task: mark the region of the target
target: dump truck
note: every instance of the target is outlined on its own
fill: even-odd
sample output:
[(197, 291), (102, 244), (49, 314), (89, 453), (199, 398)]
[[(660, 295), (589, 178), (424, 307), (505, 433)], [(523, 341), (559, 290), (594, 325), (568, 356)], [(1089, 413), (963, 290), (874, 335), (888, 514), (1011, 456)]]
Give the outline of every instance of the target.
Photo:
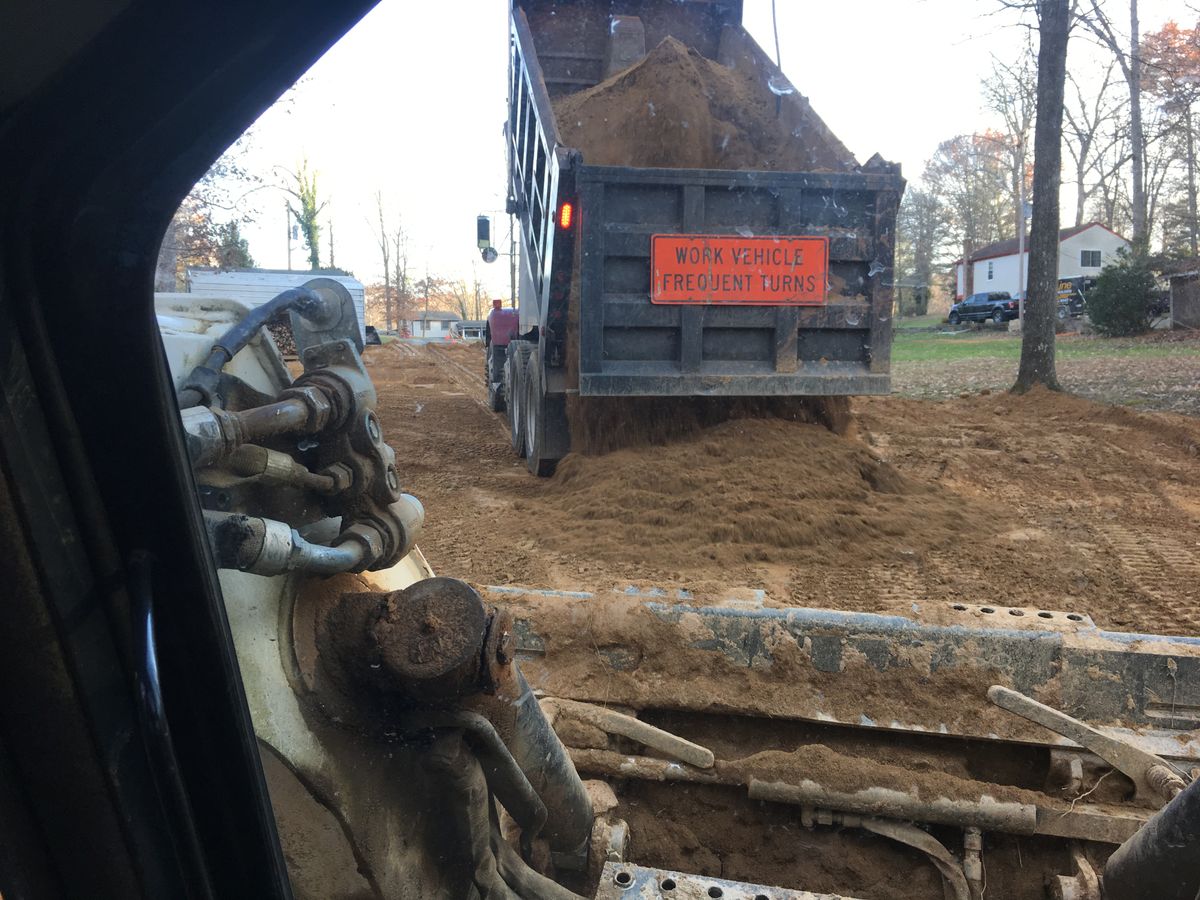
[[(509, 210), (519, 221), (521, 267), (519, 281), (520, 336), (504, 351), (488, 357), (491, 391), (504, 393), (513, 449), (525, 458), (531, 472), (547, 475), (570, 448), (567, 395), (581, 398), (842, 396), (888, 393), (895, 217), (904, 184), (899, 167), (876, 155), (861, 166), (741, 25), (741, 3), (663, 0), (593, 3), (512, 0), (507, 144)], [(591, 150), (565, 144), (555, 106), (640, 62), (650, 49), (672, 39), (745, 78), (752, 90), (736, 102), (766, 104), (769, 121), (753, 123), (752, 129), (778, 131), (790, 159), (806, 162), (804, 171), (768, 170), (774, 159), (758, 160), (759, 168), (717, 169), (596, 165)], [(684, 122), (680, 144), (689, 143), (701, 124)], [(651, 97), (645, 129), (661, 128), (654, 107)]]

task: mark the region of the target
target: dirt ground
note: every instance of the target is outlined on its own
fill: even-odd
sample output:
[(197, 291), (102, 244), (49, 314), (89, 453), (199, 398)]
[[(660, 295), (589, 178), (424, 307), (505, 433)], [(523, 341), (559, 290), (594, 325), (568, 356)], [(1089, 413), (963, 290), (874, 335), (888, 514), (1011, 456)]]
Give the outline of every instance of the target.
[(669, 444), (566, 459), (553, 479), (534, 479), (511, 450), (502, 417), (483, 408), (482, 356), (477, 347), (393, 344), (368, 350), (367, 362), (380, 394), (379, 411), (389, 440), (396, 448), (405, 488), (420, 497), (428, 514), (420, 544), (435, 571), (477, 583), (601, 591), (631, 585), (677, 587), (715, 596), (746, 588), (763, 589), (770, 604), (913, 613), (914, 606), (977, 601), (1085, 613), (1106, 629), (1200, 635), (1200, 422), (1187, 417), (1107, 406), (1077, 397), (1040, 392), (1023, 398), (988, 392), (936, 402), (898, 397), (855, 400), (852, 432), (842, 438), (817, 425), (773, 419), (736, 419)]

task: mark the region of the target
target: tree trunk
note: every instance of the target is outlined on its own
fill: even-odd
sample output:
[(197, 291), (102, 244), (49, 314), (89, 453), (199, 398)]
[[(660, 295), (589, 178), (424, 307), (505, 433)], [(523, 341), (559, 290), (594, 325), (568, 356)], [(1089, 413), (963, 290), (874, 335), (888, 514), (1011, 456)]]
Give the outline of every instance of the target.
[(1029, 247), (1029, 273), (1019, 372), (1012, 391), (1021, 394), (1038, 384), (1058, 391), (1055, 361), (1055, 327), (1057, 307), (1061, 163), (1061, 132), (1064, 104), (1066, 57), (1070, 20), (1070, 0), (1040, 0), (1040, 37), (1034, 158), (1034, 198)]
[(1130, 117), (1130, 128), (1132, 159), (1132, 240), (1135, 246), (1145, 247), (1148, 243), (1147, 226), (1147, 202), (1145, 178), (1145, 143), (1142, 118), (1141, 97), (1141, 62), (1140, 58), (1138, 4), (1137, 0), (1130, 0), (1131, 28), (1130, 37), (1131, 47), (1129, 65)]

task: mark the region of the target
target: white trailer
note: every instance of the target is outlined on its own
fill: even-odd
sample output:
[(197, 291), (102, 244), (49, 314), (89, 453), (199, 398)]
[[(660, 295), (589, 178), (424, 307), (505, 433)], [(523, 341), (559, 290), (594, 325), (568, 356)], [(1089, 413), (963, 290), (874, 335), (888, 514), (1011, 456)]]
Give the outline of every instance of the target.
[(324, 270), (295, 270), (239, 269), (223, 271), (205, 268), (188, 268), (186, 273), (187, 291), (192, 294), (207, 297), (234, 300), (252, 308), (267, 302), (286, 289), (299, 286), (316, 277), (328, 277), (344, 285), (349, 291), (354, 303), (361, 336), (365, 343), (365, 293), (363, 284), (353, 277)]

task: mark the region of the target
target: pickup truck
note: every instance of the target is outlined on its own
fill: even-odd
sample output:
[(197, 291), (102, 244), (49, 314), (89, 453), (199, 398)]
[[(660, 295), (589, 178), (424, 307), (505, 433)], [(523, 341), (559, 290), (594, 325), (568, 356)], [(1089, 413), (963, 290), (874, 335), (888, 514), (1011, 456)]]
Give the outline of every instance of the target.
[(996, 324), (1002, 324), (1019, 317), (1018, 301), (1007, 292), (984, 292), (973, 294), (950, 308), (948, 321), (952, 326), (965, 321), (983, 321), (990, 320)]

